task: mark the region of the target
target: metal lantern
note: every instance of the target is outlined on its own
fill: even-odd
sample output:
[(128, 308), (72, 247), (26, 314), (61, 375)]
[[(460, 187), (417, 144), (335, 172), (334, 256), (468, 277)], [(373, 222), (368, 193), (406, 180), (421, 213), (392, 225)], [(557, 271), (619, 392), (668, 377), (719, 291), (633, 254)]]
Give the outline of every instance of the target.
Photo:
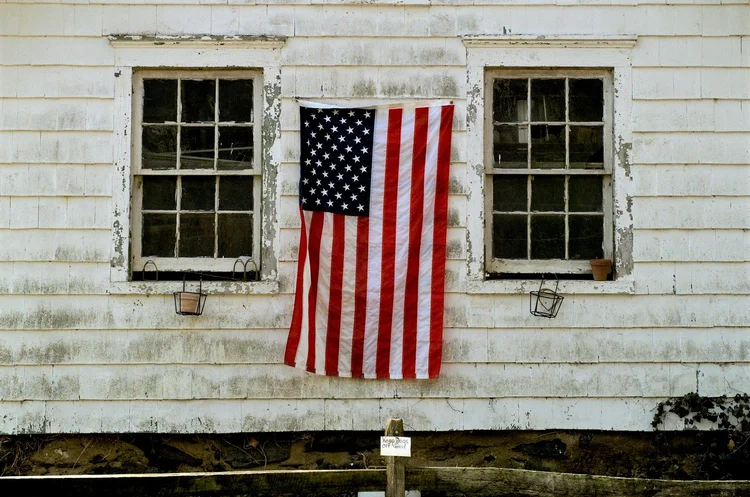
[(556, 317), (564, 297), (558, 294), (559, 280), (556, 279), (555, 289), (544, 288), (545, 281), (543, 277), (540, 283), (539, 291), (530, 291), (530, 313), (535, 316), (549, 318), (554, 318)]
[(184, 276), (183, 281), (183, 290), (180, 292), (174, 292), (174, 296), (175, 312), (180, 315), (201, 315), (203, 312), (208, 294), (202, 290), (202, 276), (199, 282), (199, 287), (198, 292), (194, 292), (186, 291), (186, 282)]

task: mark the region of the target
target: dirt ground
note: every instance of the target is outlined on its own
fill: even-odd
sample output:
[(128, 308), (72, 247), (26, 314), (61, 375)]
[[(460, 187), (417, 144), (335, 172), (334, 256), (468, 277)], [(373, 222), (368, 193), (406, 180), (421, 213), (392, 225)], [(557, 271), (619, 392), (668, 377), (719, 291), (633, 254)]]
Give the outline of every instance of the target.
[[(385, 466), (378, 449), (380, 432), (318, 432), (304, 433), (206, 435), (59, 435), (0, 437), (0, 475), (13, 475), (144, 473), (241, 470), (250, 469), (314, 469), (373, 468)], [(630, 477), (689, 479), (750, 479), (750, 466), (746, 452), (737, 448), (720, 432), (679, 432), (631, 433), (576, 431), (535, 432), (523, 431), (475, 432), (412, 433), (412, 457), (406, 460), (407, 466), (498, 467)]]

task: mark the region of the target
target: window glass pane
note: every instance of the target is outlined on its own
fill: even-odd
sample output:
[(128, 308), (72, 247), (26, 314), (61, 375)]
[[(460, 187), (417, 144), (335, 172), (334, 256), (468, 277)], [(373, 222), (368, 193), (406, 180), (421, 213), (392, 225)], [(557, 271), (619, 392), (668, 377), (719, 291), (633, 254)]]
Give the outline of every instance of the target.
[(527, 121), (527, 79), (495, 79), (493, 93), (493, 120), (496, 122), (518, 122)]
[(179, 253), (179, 257), (212, 257), (214, 254), (214, 214), (180, 214), (180, 230)]
[(148, 123), (159, 123), (168, 121), (177, 122), (177, 80), (151, 79), (144, 79), (143, 122)]
[(603, 212), (602, 177), (598, 176), (571, 176), (569, 179), (569, 212)]
[(253, 177), (224, 176), (220, 177), (219, 196), (219, 209), (231, 211), (234, 210), (238, 211), (240, 210), (249, 211), (253, 209)]
[(182, 176), (182, 189), (181, 210), (190, 210), (213, 211), (215, 202), (215, 179), (213, 176), (205, 177), (196, 177)]
[(565, 122), (565, 79), (533, 79), (531, 82), (531, 117), (532, 121), (543, 121), (548, 122), (552, 121)]
[(219, 136), (218, 169), (223, 170), (248, 169), (253, 167), (253, 127), (221, 127), (219, 130)]
[(531, 168), (565, 168), (565, 126), (532, 125), (531, 130), (532, 144), (531, 153)]
[(527, 215), (511, 215), (495, 214), (493, 217), (493, 254), (495, 258), (510, 259), (527, 259)]
[(176, 167), (177, 136), (177, 126), (148, 126), (142, 128), (142, 168), (158, 170), (173, 169)]
[(176, 228), (176, 214), (143, 214), (142, 256), (175, 257)]
[(585, 260), (599, 258), (603, 258), (603, 216), (594, 216), (577, 215), (569, 217), (569, 258), (574, 259)]
[(565, 217), (562, 215), (531, 215), (531, 259), (565, 259)]
[(172, 210), (176, 209), (176, 177), (172, 176), (161, 177), (155, 176), (142, 176), (143, 186), (143, 196), (142, 205), (144, 210)]
[(584, 168), (603, 169), (603, 126), (571, 126), (569, 139), (570, 143), (570, 168)]
[(527, 140), (528, 126), (511, 126), (496, 126), (493, 135), (494, 146), (493, 153), (493, 159), (496, 168), (527, 168), (527, 160), (528, 152)]
[(565, 185), (563, 176), (545, 176), (540, 175), (532, 177), (532, 194), (531, 211), (554, 211), (561, 212), (565, 210), (565, 199), (564, 195)]
[(509, 212), (516, 211), (527, 212), (527, 199), (528, 195), (527, 186), (527, 175), (511, 175), (495, 175), (493, 178), (493, 210)]
[(253, 234), (252, 215), (248, 214), (222, 214), (218, 216), (219, 220), (218, 233), (218, 257), (231, 257), (252, 256), (252, 238)]
[(214, 161), (214, 127), (181, 127), (181, 154), (180, 165), (181, 169), (213, 169)]
[(570, 103), (569, 117), (571, 121), (602, 121), (603, 117), (603, 81), (600, 79), (569, 79)]
[(219, 120), (225, 122), (253, 122), (253, 80), (220, 80), (219, 85)]
[(214, 80), (182, 80), (182, 122), (211, 122), (215, 121), (215, 103), (216, 97)]

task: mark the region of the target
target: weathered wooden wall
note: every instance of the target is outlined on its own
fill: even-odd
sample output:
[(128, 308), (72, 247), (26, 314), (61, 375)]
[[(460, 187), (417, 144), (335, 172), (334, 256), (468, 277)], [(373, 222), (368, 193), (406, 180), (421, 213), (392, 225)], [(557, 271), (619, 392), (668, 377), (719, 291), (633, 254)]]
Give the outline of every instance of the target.
[[(367, 2), (284, 0), (101, 0), (43, 3), (0, 0), (0, 433), (79, 432), (211, 432), (358, 429), (381, 429), (387, 417), (404, 417), (407, 430), (528, 428), (647, 429), (658, 399), (697, 390), (704, 396), (750, 391), (750, 8), (747, 1), (687, 0), (671, 6), (657, 0), (568, 0)], [(106, 36), (113, 33), (144, 34), (286, 35), (281, 54), (281, 164), (279, 174), (279, 295), (212, 295), (203, 318), (175, 317), (170, 296), (114, 291), (110, 278), (114, 120), (114, 51)], [(295, 97), (395, 100), (446, 96), (457, 102), (452, 160), (444, 374), (439, 381), (405, 382), (366, 381), (314, 377), (280, 364), (290, 316), (298, 230), (297, 192), (298, 127)], [(466, 200), (468, 139), (466, 129), (467, 51), (459, 36), (509, 33), (539, 35), (638, 35), (632, 58), (631, 143), (625, 143), (634, 195), (627, 202), (633, 217), (632, 258), (633, 291), (603, 293), (588, 284), (568, 293), (558, 319), (549, 321), (529, 316), (527, 293), (474, 294), (466, 292), (466, 220), (468, 211), (482, 207)]]

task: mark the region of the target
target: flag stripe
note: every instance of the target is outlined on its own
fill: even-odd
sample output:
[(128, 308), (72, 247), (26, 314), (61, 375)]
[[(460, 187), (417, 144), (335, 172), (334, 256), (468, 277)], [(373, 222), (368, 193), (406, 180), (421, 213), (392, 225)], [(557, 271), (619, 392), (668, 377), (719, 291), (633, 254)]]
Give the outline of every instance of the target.
[(341, 319), (338, 361), (338, 376), (351, 376), (353, 335), (355, 306), (356, 261), (358, 238), (357, 233), (358, 217), (350, 216), (343, 216), (345, 220), (343, 267), (342, 276)]
[(311, 270), (309, 262), (310, 254), (310, 231), (313, 213), (308, 211), (304, 211), (303, 229), (305, 229), (305, 235), (307, 242), (307, 257), (302, 261), (304, 265), (302, 269), (303, 279), (303, 298), (302, 303), (303, 307), (299, 348), (296, 355), (296, 363), (306, 368), (309, 343), (309, 306), (304, 297), (309, 295), (311, 287)]
[(300, 213), (302, 225), (300, 232), (300, 239), (298, 257), (300, 261), (304, 261), (298, 267), (296, 287), (295, 288), (295, 300), (292, 321), (285, 351), (285, 364), (290, 365), (294, 365), (296, 352), (299, 346), (301, 331), (303, 308), (302, 304), (303, 292), (303, 279), (307, 247), (307, 239), (305, 227), (305, 219), (304, 212), (300, 206)]
[(309, 264), (310, 270), (310, 287), (308, 295), (308, 338), (307, 342), (308, 350), (306, 365), (307, 370), (315, 373), (316, 357), (316, 320), (320, 257), (320, 248), (324, 219), (324, 213), (320, 212), (313, 212), (310, 224)]
[(391, 109), (388, 113), (388, 131), (386, 147), (384, 200), (382, 214), (383, 224), (382, 247), (382, 259), (380, 280), (379, 324), (377, 339), (376, 374), (377, 378), (388, 378), (390, 370), (389, 366), (394, 300), (397, 208), (398, 204), (398, 189), (401, 134), (401, 128), (403, 113), (403, 109)]
[(438, 146), (435, 211), (434, 246), (432, 262), (432, 306), (430, 330), (429, 378), (437, 378), (440, 371), (442, 351), (443, 318), (444, 298), (444, 279), (446, 250), (448, 189), (451, 146), (450, 142), (452, 125), (453, 106), (446, 106), (442, 108)]
[(435, 203), (437, 172), (437, 153), (441, 114), (439, 108), (430, 108), (425, 162), (422, 246), (420, 255), (418, 324), (416, 331), (417, 350), (416, 373), (418, 378), (429, 378), (429, 370), (430, 328), (431, 323), (432, 297), (432, 267)]
[(328, 315), (331, 309), (330, 304), (331, 273), (332, 261), (333, 231), (333, 213), (327, 212), (322, 212), (322, 227), (319, 246), (317, 292), (315, 316), (315, 348), (317, 352), (315, 359), (315, 372), (319, 374), (325, 374), (325, 360), (327, 336)]
[(368, 257), (367, 297), (364, 346), (365, 353), (363, 357), (363, 376), (367, 378), (376, 378), (376, 362), (378, 341), (379, 313), (381, 286), (383, 220), (382, 215), (384, 202), (385, 182), (385, 168), (388, 131), (388, 125), (389, 111), (376, 113), (374, 125), (373, 156), (370, 195), (370, 205)]
[(414, 136), (413, 143), (409, 201), (410, 205), (408, 252), (404, 299), (403, 344), (403, 361), (402, 374), (404, 378), (416, 378), (416, 336), (418, 309), (420, 304), (418, 291), (419, 283), (420, 254), (422, 246), (423, 213), (424, 193), (424, 171), (426, 155), (428, 118), (428, 108), (417, 108), (415, 112)]
[(396, 212), (394, 266), (394, 295), (392, 309), (392, 322), (390, 348), (389, 378), (401, 378), (403, 374), (404, 328), (404, 316), (406, 311), (403, 305), (406, 293), (406, 265), (409, 255), (410, 221), (410, 204), (412, 173), (411, 163), (414, 147), (415, 109), (405, 109), (402, 114), (400, 153), (399, 161)]
[(357, 220), (356, 261), (356, 275), (354, 305), (354, 321), (352, 355), (352, 377), (363, 377), (363, 359), (365, 340), (365, 328), (367, 316), (368, 290), (368, 263), (369, 241), (369, 228), (370, 218), (360, 216)]
[(345, 233), (345, 216), (340, 214), (332, 214), (333, 228), (331, 254), (330, 283), (329, 291), (327, 332), (325, 348), (325, 375), (338, 376), (339, 370), (338, 364), (339, 352), (339, 342), (341, 330), (342, 298), (342, 294), (344, 263)]

